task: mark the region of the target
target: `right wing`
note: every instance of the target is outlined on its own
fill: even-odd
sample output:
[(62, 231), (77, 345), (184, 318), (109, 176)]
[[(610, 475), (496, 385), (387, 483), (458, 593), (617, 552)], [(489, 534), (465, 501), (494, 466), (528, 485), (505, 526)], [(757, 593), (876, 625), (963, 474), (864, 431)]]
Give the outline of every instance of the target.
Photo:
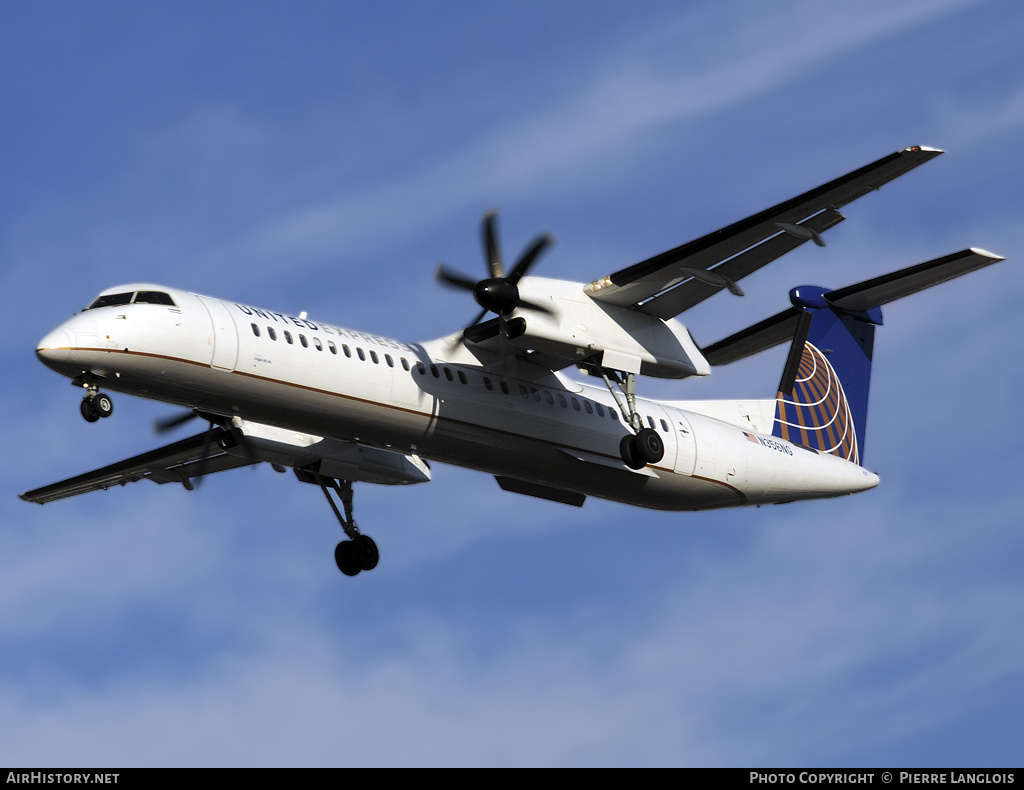
[[(259, 463), (256, 459), (229, 454), (222, 449), (218, 440), (230, 432), (222, 428), (216, 428), (175, 443), (81, 475), (19, 495), (22, 500), (43, 504), (60, 499), (145, 479), (152, 480), (158, 484), (177, 482), (190, 489), (194, 486), (192, 480), (198, 476)], [(204, 447), (207, 458), (203, 461)]]
[(820, 233), (844, 220), (838, 209), (941, 154), (942, 150), (916, 146), (899, 151), (812, 190), (738, 222), (593, 282), (584, 289), (595, 300), (621, 306), (632, 306), (645, 313), (665, 320), (675, 316), (755, 271), (808, 240), (824, 245)]

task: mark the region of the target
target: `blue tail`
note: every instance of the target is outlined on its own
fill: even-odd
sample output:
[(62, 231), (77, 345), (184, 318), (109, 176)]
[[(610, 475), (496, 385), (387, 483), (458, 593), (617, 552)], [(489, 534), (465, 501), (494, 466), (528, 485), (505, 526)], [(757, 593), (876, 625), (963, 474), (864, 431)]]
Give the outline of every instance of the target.
[(1000, 256), (979, 249), (971, 248), (833, 291), (814, 286), (802, 286), (789, 292), (793, 307), (702, 349), (703, 356), (712, 365), (725, 365), (793, 339), (790, 353), (778, 389), (773, 434), (783, 439), (862, 464), (875, 326), (882, 324), (881, 306), (1003, 260)]
[(881, 310), (876, 307), (867, 311), (848, 311), (831, 304), (824, 296), (831, 292), (820, 287), (803, 286), (790, 291), (791, 302), (801, 311), (789, 357), (778, 389), (773, 434), (788, 441), (839, 456), (860, 465), (863, 458), (875, 326), (882, 323)]

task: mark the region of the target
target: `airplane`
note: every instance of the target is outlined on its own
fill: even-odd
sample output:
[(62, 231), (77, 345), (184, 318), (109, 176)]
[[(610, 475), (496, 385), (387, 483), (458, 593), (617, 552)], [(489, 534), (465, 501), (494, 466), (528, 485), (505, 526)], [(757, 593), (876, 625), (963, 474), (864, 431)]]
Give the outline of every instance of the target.
[[(145, 479), (192, 488), (208, 474), (265, 462), (321, 489), (346, 536), (334, 550), (338, 570), (350, 577), (377, 566), (380, 550), (353, 518), (353, 484), (407, 485), (428, 482), (431, 460), (491, 473), (503, 490), (580, 507), (588, 495), (652, 509), (683, 511), (783, 503), (851, 494), (875, 487), (880, 478), (863, 466), (869, 383), (875, 330), (885, 304), (1004, 259), (974, 247), (836, 290), (804, 285), (790, 291), (791, 308), (703, 348), (675, 316), (723, 290), (742, 297), (738, 281), (809, 240), (824, 247), (823, 233), (845, 219), (838, 209), (943, 153), (938, 148), (908, 147), (732, 225), (586, 284), (528, 274), (552, 238), (544, 233), (506, 271), (498, 242), (496, 214), (488, 212), (481, 223), (487, 276), (478, 280), (440, 265), (434, 274), (441, 284), (471, 293), (481, 311), (460, 332), (428, 342), (409, 343), (292, 315), (146, 282), (112, 287), (40, 340), (36, 353), (43, 363), (85, 390), (80, 414), (91, 423), (112, 416), (111, 391), (158, 400), (189, 410), (157, 425), (161, 432), (196, 417), (210, 424), (201, 434), (21, 495), (25, 501), (43, 503)], [(787, 342), (791, 345), (774, 397), (759, 400), (659, 401), (637, 395), (637, 376), (684, 379)], [(585, 373), (592, 384), (568, 375), (572, 369)]]

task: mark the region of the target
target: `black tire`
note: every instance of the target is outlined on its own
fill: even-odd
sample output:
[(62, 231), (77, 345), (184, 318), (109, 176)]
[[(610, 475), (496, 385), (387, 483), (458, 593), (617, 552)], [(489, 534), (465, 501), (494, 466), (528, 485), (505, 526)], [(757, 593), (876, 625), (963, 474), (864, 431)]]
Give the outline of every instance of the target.
[(80, 407), (80, 410), (83, 417), (87, 422), (95, 422), (100, 418), (100, 414), (91, 400), (87, 398), (82, 400)]
[(657, 463), (663, 459), (664, 455), (664, 443), (660, 436), (655, 430), (648, 428), (642, 428), (636, 437), (639, 454), (648, 464), (652, 464)]
[(110, 397), (101, 393), (96, 396), (93, 400), (93, 405), (99, 416), (99, 417), (104, 418), (109, 417), (113, 411), (113, 404)]
[(337, 566), (342, 573), (347, 576), (355, 576), (362, 570), (355, 553), (352, 541), (345, 540), (338, 544), (335, 551), (335, 558)]
[(360, 534), (352, 541), (354, 548), (354, 554), (362, 570), (369, 571), (376, 567), (379, 561), (379, 552), (375, 543), (369, 536)]
[(646, 461), (641, 457), (636, 441), (637, 437), (632, 434), (628, 434), (620, 440), (620, 455), (627, 466), (632, 469), (638, 470), (642, 468), (646, 465)]

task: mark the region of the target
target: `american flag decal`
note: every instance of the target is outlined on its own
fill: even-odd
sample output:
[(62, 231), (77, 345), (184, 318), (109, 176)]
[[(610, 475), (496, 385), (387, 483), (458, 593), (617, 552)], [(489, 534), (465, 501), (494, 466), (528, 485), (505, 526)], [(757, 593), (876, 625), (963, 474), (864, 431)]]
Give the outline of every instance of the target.
[(859, 464), (859, 455), (853, 417), (844, 391), (838, 376), (824, 354), (810, 342), (805, 342), (792, 393), (777, 392), (776, 434), (786, 440), (841, 457)]

